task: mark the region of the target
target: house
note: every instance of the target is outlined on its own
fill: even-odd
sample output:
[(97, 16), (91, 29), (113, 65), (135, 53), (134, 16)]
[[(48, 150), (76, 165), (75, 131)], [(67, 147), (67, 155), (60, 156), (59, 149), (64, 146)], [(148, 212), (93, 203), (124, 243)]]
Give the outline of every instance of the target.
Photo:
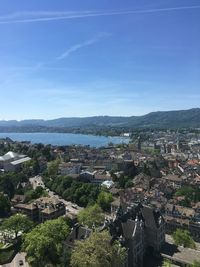
[(21, 204), (25, 203), (25, 199), (26, 199), (25, 195), (19, 195), (15, 194), (13, 198), (11, 199), (11, 203), (14, 205), (19, 203), (23, 203)]
[(151, 181), (151, 177), (143, 173), (138, 174), (140, 175), (136, 175), (132, 181), (134, 185), (134, 187), (139, 187), (144, 189), (145, 190), (149, 190), (151, 186), (152, 182)]
[(111, 176), (105, 173), (95, 172), (94, 175), (94, 180), (93, 178), (90, 182), (94, 184), (99, 184), (99, 185), (107, 181), (112, 182), (111, 177)]
[(168, 175), (164, 177), (163, 177), (167, 183), (168, 186), (171, 186), (176, 189), (180, 188), (182, 185), (183, 181), (182, 177), (177, 175), (171, 174)]
[(39, 221), (42, 222), (46, 221), (47, 220), (55, 219), (65, 214), (65, 207), (64, 203), (60, 201), (56, 198), (43, 197), (38, 199), (36, 199), (34, 204), (38, 207), (39, 213)]
[(32, 219), (32, 220), (37, 221), (43, 222), (47, 220), (55, 219), (65, 214), (65, 207), (64, 203), (54, 198), (43, 197), (36, 200), (33, 203), (29, 204), (25, 204), (19, 203), (14, 205), (14, 209), (13, 212), (21, 213), (26, 215)]
[(81, 170), (82, 164), (77, 163), (67, 162), (68, 163), (63, 163), (59, 164), (59, 172), (61, 175), (70, 176), (73, 174), (78, 174), (76, 175), (80, 174)]
[(171, 234), (178, 228), (181, 228), (189, 231), (196, 242), (200, 242), (200, 227), (198, 214), (195, 210), (195, 209), (183, 207), (178, 205), (166, 204), (165, 209), (164, 217), (166, 224), (166, 233)]
[(85, 182), (89, 182), (94, 179), (94, 174), (92, 172), (86, 171), (82, 171), (81, 174), (80, 174), (78, 179), (80, 180), (78, 181)]
[(29, 204), (17, 203), (19, 204), (15, 204), (13, 209), (12, 210), (13, 213), (20, 213), (25, 215), (29, 217), (31, 220), (36, 221), (38, 220), (39, 211), (37, 206), (33, 203)]

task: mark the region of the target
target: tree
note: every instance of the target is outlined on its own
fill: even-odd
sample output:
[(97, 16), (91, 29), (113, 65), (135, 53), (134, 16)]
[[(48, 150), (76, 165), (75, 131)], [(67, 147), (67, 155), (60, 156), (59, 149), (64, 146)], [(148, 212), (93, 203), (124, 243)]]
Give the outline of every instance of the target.
[(98, 204), (94, 204), (96, 205), (86, 207), (86, 208), (79, 212), (78, 217), (78, 222), (89, 227), (90, 229), (94, 224), (96, 227), (98, 226), (102, 223), (104, 219), (104, 215), (103, 215), (101, 207), (100, 208)]
[(52, 161), (48, 163), (48, 165), (47, 172), (49, 176), (54, 176), (58, 174), (59, 164), (60, 164), (60, 160), (57, 159), (57, 160)]
[(173, 234), (172, 236), (176, 245), (179, 246), (183, 246), (189, 248), (196, 248), (195, 242), (194, 241), (190, 235), (190, 234), (187, 230), (177, 229)]
[(7, 216), (10, 210), (10, 202), (8, 198), (9, 197), (4, 196), (1, 192), (0, 195), (0, 217)]
[(11, 198), (12, 198), (15, 192), (15, 188), (12, 177), (11, 178), (12, 174), (7, 175), (7, 174), (4, 175), (3, 173), (2, 178), (0, 175), (0, 191), (4, 192), (6, 194)]
[(53, 191), (62, 196), (65, 200), (74, 202), (80, 206), (86, 207), (89, 204), (94, 204), (96, 201), (100, 191), (100, 187), (96, 185), (87, 183), (79, 182), (73, 179), (72, 177), (64, 176), (57, 175), (52, 178), (53, 177), (44, 176), (44, 179), (45, 185)]
[(27, 259), (32, 267), (37, 267), (44, 266), (47, 264), (52, 264), (54, 267), (58, 263), (60, 263), (60, 259), (62, 255), (63, 249), (63, 244), (62, 244), (66, 237), (69, 233), (69, 228), (67, 224), (63, 218), (59, 218), (59, 219), (48, 221), (35, 227), (31, 232), (25, 235), (23, 246), (23, 251), (27, 252)]
[(129, 176), (123, 174), (122, 173), (118, 179), (119, 187), (121, 188), (125, 188), (132, 187), (133, 185), (132, 180), (133, 178)]
[(125, 249), (120, 246), (119, 242), (111, 243), (111, 237), (107, 231), (97, 232), (92, 233), (90, 237), (83, 241), (75, 241), (75, 247), (72, 252), (71, 259), (71, 266), (74, 267), (115, 267), (122, 266), (125, 259), (126, 253)]
[(163, 267), (171, 267), (172, 265), (170, 261), (168, 260), (164, 260), (162, 266)]
[(179, 204), (187, 207), (191, 207), (191, 203), (193, 202), (197, 202), (200, 201), (200, 189), (197, 187), (188, 186), (184, 186), (179, 189), (178, 190), (175, 194), (177, 196), (184, 196), (185, 198), (184, 200), (180, 201), (180, 203)]
[(43, 187), (39, 186), (38, 185), (34, 191), (34, 189), (30, 189), (25, 192), (26, 201), (28, 202), (35, 199), (39, 198), (43, 196), (48, 196), (48, 194), (44, 189)]
[(8, 232), (9, 234), (14, 235), (14, 237), (16, 240), (20, 233), (25, 233), (31, 230), (33, 226), (33, 222), (26, 216), (21, 214), (15, 214), (7, 219), (3, 222), (1, 227), (3, 230)]
[(198, 261), (194, 261), (194, 262), (191, 267), (200, 267), (200, 262)]
[(109, 211), (111, 206), (111, 202), (113, 201), (113, 198), (111, 193), (105, 191), (101, 191), (99, 195), (98, 194), (97, 202), (101, 208), (105, 211)]
[(147, 176), (151, 176), (151, 173), (150, 168), (145, 162), (143, 169), (143, 173), (147, 175)]

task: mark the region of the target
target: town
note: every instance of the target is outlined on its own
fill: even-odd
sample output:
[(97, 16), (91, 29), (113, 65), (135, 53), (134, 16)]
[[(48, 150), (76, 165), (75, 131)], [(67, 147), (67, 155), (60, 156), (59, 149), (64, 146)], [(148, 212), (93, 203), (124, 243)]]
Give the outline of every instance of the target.
[[(0, 265), (5, 266), (55, 266), (104, 266), (95, 263), (99, 258), (105, 266), (122, 266), (126, 267), (153, 266), (199, 266), (200, 258), (200, 129), (181, 129), (179, 130), (146, 130), (123, 134), (131, 137), (130, 143), (115, 145), (111, 143), (107, 146), (98, 148), (77, 145), (65, 146), (56, 146), (13, 141), (9, 138), (0, 139), (0, 218)], [(88, 251), (88, 246), (95, 252), (94, 265), (87, 265), (94, 253)], [(52, 256), (45, 257), (45, 252)], [(110, 252), (109, 257), (103, 254)], [(105, 247), (99, 247), (104, 242)]]
[(0, 189), (0, 267), (200, 267), (200, 69), (200, 4), (198, 0), (149, 1), (93, 0), (48, 0), (10, 1), (0, 1)]

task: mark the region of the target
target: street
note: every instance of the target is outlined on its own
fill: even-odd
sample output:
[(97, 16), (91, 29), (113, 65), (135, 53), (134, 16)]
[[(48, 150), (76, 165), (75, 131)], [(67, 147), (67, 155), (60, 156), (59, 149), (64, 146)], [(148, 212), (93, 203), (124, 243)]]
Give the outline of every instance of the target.
[(12, 262), (8, 264), (0, 265), (0, 266), (5, 267), (29, 267), (30, 265), (26, 262), (25, 258), (26, 254), (22, 252), (23, 253), (17, 253)]
[(47, 188), (46, 188), (44, 184), (41, 176), (37, 175), (37, 176), (30, 178), (29, 179), (30, 182), (34, 190), (37, 186), (41, 186), (42, 187), (46, 190), (50, 197), (55, 198), (64, 203), (66, 208), (66, 214), (71, 213), (69, 214), (77, 215), (83, 208), (78, 206), (78, 205), (69, 201), (67, 201), (63, 199), (54, 192)]

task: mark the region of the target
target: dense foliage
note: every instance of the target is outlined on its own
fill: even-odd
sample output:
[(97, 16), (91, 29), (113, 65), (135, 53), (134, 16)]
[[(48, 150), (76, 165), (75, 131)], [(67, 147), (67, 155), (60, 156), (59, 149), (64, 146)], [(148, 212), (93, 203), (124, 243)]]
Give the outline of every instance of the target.
[(172, 265), (170, 261), (168, 260), (164, 260), (162, 266), (163, 267), (172, 267)]
[(179, 246), (181, 246), (189, 248), (196, 248), (196, 247), (195, 243), (190, 234), (187, 230), (177, 229), (173, 234), (172, 236), (176, 245)]
[(4, 196), (1, 192), (0, 195), (0, 217), (2, 217), (7, 216), (10, 210), (10, 206), (11, 208), (10, 202), (7, 196)]
[(47, 172), (48, 176), (53, 176), (57, 175), (60, 161), (59, 160), (55, 160), (53, 161), (52, 161), (48, 163)]
[(178, 196), (184, 196), (184, 199), (179, 202), (180, 205), (187, 207), (191, 207), (191, 203), (194, 202), (199, 202), (200, 200), (200, 189), (199, 187), (185, 186), (184, 186), (179, 189), (178, 190), (175, 195)]
[(29, 202), (35, 199), (42, 197), (47, 197), (48, 195), (48, 194), (41, 186), (37, 186), (35, 190), (31, 188), (29, 188), (25, 190), (23, 191), (25, 192), (23, 192), (25, 196), (26, 202)]
[(118, 242), (111, 244), (111, 237), (107, 231), (97, 232), (92, 233), (90, 237), (83, 241), (78, 241), (75, 243), (75, 247), (72, 252), (71, 261), (71, 266), (74, 267), (116, 267), (123, 266), (124, 258), (125, 260), (126, 253), (125, 249), (120, 246)]
[(1, 230), (7, 235), (6, 233), (8, 233), (9, 236), (13, 236), (16, 239), (19, 235), (20, 234), (25, 233), (31, 230), (33, 226), (33, 222), (26, 216), (21, 214), (16, 214), (3, 221), (2, 225), (1, 226)]
[(81, 211), (80, 211), (78, 215), (78, 219), (79, 223), (89, 227), (89, 228), (96, 227), (100, 226), (102, 223), (104, 219), (104, 216), (101, 208), (96, 204), (92, 206), (89, 206)]
[(59, 176), (51, 177), (45, 176), (44, 179), (45, 185), (53, 191), (60, 195), (61, 196), (66, 200), (71, 201), (81, 206), (85, 207), (89, 204), (94, 204), (97, 199), (100, 192), (100, 188), (99, 186), (87, 183), (78, 182), (71, 177), (65, 176)]
[(110, 211), (111, 203), (113, 201), (113, 197), (111, 193), (109, 192), (108, 192), (102, 190), (99, 194), (97, 200), (97, 202), (101, 208), (105, 211)]
[(69, 228), (66, 222), (63, 218), (59, 218), (59, 219), (48, 221), (35, 227), (31, 232), (25, 235), (23, 246), (22, 250), (26, 252), (28, 261), (32, 267), (37, 267), (46, 266), (47, 264), (51, 264), (55, 266), (61, 262), (61, 260), (63, 249), (63, 242), (69, 233)]
[(6, 194), (11, 198), (13, 197), (17, 190), (17, 187), (19, 183), (23, 182), (27, 182), (27, 178), (25, 174), (21, 172), (19, 173), (10, 172), (8, 173), (1, 173), (0, 176), (0, 192), (2, 192)]
[(200, 261), (194, 261), (194, 262), (191, 267), (200, 267)]

